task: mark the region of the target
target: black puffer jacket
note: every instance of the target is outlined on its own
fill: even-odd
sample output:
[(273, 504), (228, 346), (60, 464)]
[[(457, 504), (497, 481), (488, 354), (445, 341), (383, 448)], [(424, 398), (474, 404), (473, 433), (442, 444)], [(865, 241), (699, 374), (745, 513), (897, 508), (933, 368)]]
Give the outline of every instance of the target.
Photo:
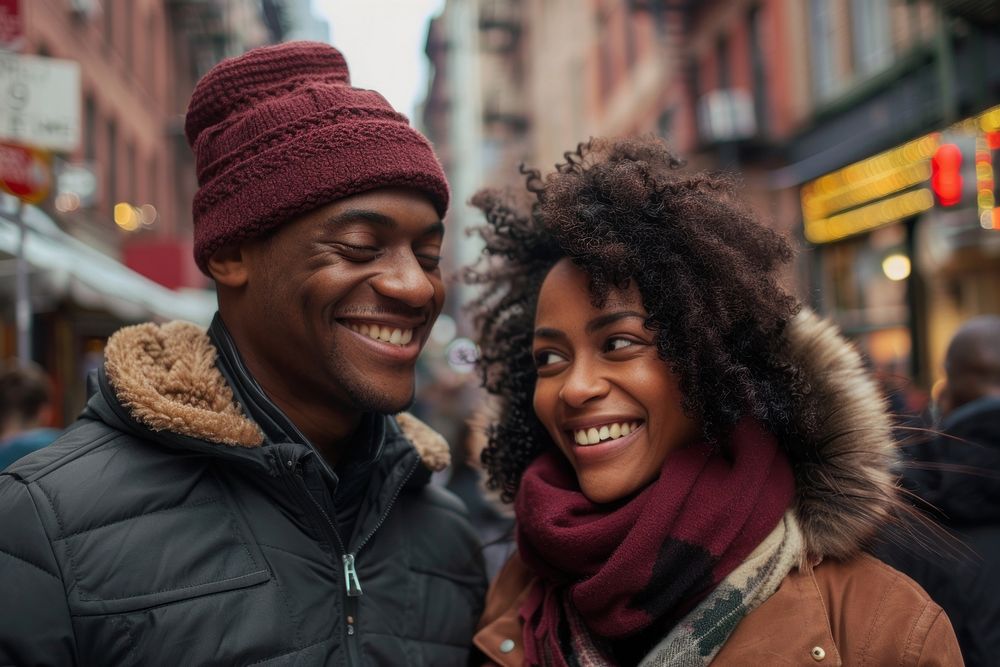
[(954, 411), (940, 424), (941, 436), (907, 453), (911, 459), (905, 482), (917, 496), (934, 508), (935, 517), (959, 542), (950, 544), (932, 543), (930, 549), (886, 547), (880, 556), (916, 580), (947, 613), (955, 630), (966, 664), (971, 667), (1000, 665), (1000, 501), (1000, 396), (971, 402)]
[(478, 544), (461, 504), (447, 492), (428, 485), (430, 469), (447, 461), (447, 447), (437, 435), (411, 417), (386, 418), (369, 429), (373, 441), (354, 515), (345, 520), (336, 513), (337, 477), (305, 441), (276, 441), (240, 411), (227, 377), (240, 369), (216, 363), (216, 346), (193, 324), (130, 327), (111, 339), (99, 388), (81, 417), (58, 442), (4, 470), (0, 484), (0, 665), (464, 665), (486, 586)]

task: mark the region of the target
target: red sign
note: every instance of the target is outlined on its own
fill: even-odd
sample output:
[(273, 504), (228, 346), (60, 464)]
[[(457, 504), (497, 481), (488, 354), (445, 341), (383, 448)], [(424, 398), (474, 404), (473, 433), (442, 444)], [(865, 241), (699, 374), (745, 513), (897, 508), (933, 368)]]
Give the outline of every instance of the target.
[(23, 17), (20, 6), (20, 0), (0, 0), (0, 50), (13, 51), (19, 51), (23, 45), (24, 37), (24, 30)]
[(0, 187), (29, 204), (38, 203), (47, 197), (52, 185), (51, 155), (44, 151), (8, 144), (0, 144)]
[(931, 158), (931, 167), (932, 171), (931, 182), (932, 189), (937, 198), (940, 205), (944, 207), (956, 206), (960, 201), (963, 190), (963, 180), (961, 170), (963, 159), (962, 151), (956, 144), (946, 143), (939, 146)]

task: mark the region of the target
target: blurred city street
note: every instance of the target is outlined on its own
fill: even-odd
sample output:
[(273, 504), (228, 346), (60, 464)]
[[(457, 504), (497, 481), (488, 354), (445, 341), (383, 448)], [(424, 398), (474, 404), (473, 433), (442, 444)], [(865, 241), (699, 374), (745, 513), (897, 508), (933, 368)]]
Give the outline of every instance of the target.
[(1000, 0), (0, 0), (0, 601), (0, 664), (740, 664), (791, 663), (993, 665), (1000, 646), (1000, 201)]
[[(413, 3), (404, 15), (394, 3), (289, 0), (6, 0), (0, 2), (0, 177), (7, 193), (0, 202), (0, 357), (33, 359), (49, 374), (56, 398), (50, 426), (67, 426), (84, 405), (86, 373), (99, 365), (107, 336), (125, 324), (180, 319), (207, 325), (216, 307), (211, 283), (192, 262), (191, 200), (196, 188), (193, 157), (183, 137), (183, 117), (195, 81), (217, 62), (263, 44), (300, 39), (327, 41), (341, 48), (358, 77), (353, 84), (389, 92), (402, 80), (416, 90), (414, 99), (392, 99), (433, 142), (453, 188), (444, 268), (452, 277), (476, 258), (480, 247), (466, 232), (481, 222), (466, 202), (479, 187), (520, 183), (519, 164), (549, 169), (566, 151), (593, 136), (655, 133), (698, 168), (732, 173), (763, 220), (791, 239), (799, 254), (785, 281), (790, 290), (840, 326), (864, 353), (897, 413), (924, 424), (941, 377), (945, 344), (963, 321), (1000, 310), (1000, 209), (995, 208), (1000, 128), (1000, 13), (996, 2), (967, 0), (459, 0)], [(464, 304), (469, 288), (452, 283), (444, 313), (421, 360), (416, 411), (465, 453), (478, 439), (464, 424), (481, 403), (469, 360), (476, 353)], [(365, 48), (364, 25), (392, 26), (383, 51)], [(378, 79), (378, 66), (396, 74), (396, 81)]]

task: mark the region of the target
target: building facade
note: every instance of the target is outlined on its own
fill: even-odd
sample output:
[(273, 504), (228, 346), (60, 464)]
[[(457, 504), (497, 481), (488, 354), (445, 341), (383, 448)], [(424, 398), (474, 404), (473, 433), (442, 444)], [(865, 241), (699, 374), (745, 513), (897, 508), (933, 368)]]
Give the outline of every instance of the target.
[[(517, 0), (505, 2), (477, 1), (478, 10), (486, 17), (503, 16), (504, 21), (479, 21), (481, 46), (494, 42), (497, 23), (505, 26), (501, 61), (482, 46), (479, 88), (483, 150), (478, 167), (487, 183), (501, 186), (518, 180), (518, 162), (549, 169), (567, 149), (592, 136), (652, 133), (662, 137), (695, 167), (737, 174), (744, 194), (763, 220), (791, 239), (800, 252), (784, 279), (789, 289), (844, 328), (890, 385), (898, 380), (926, 392), (940, 376), (944, 345), (962, 320), (979, 313), (999, 312), (1000, 232), (983, 222), (995, 196), (995, 109), (1000, 99), (1000, 19), (1000, 5), (964, 0)], [(932, 196), (933, 153), (956, 137), (964, 152), (967, 195), (958, 205), (943, 206)], [(845, 215), (855, 223), (815, 234), (817, 221)], [(435, 91), (447, 90), (449, 83), (435, 80), (426, 108), (441, 111)], [(436, 43), (451, 44), (452, 35), (439, 28)], [(453, 150), (445, 135), (437, 141), (445, 155)], [(497, 125), (496, 117), (517, 120)]]
[[(928, 390), (941, 380), (943, 355), (948, 341), (963, 320), (982, 313), (1000, 313), (1000, 225), (992, 212), (996, 192), (994, 157), (1000, 144), (1000, 71), (989, 64), (1000, 61), (1000, 7), (987, 3), (951, 2), (842, 1), (809, 3), (803, 26), (808, 30), (811, 111), (806, 123), (786, 144), (787, 165), (779, 181), (798, 190), (812, 301), (820, 311), (836, 319), (892, 386), (898, 377), (912, 380), (912, 387)], [(954, 165), (955, 175), (965, 181), (955, 201), (941, 200), (939, 172), (948, 169), (949, 146), (955, 146), (964, 166)]]

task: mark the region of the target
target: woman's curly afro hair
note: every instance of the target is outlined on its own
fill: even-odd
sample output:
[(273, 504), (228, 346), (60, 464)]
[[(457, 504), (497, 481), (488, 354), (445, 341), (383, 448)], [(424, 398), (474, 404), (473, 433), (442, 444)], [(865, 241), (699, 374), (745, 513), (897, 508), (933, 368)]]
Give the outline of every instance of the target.
[(488, 224), (479, 230), (486, 244), (482, 260), (465, 272), (465, 281), (483, 289), (471, 307), (479, 333), (479, 370), (485, 389), (500, 399), (498, 419), (487, 428), (488, 445), (481, 456), (488, 472), (488, 485), (510, 503), (526, 466), (553, 443), (532, 408), (536, 372), (532, 352), (532, 335), (537, 299), (542, 282), (554, 264), (567, 256), (590, 276), (595, 303), (599, 305), (610, 289), (637, 283), (660, 356), (667, 361), (678, 378), (686, 412), (702, 422), (705, 437), (724, 446), (733, 425), (746, 414), (758, 419), (781, 439), (798, 438), (811, 428), (813, 420), (803, 397), (809, 393), (804, 376), (784, 351), (783, 331), (799, 304), (778, 285), (777, 270), (792, 257), (792, 249), (778, 234), (759, 223), (749, 209), (736, 199), (732, 184), (718, 176), (684, 174), (681, 163), (655, 138), (633, 138), (583, 143), (547, 176), (522, 168), (533, 203), (520, 207), (512, 193), (488, 189), (478, 192), (471, 202), (483, 211)]

